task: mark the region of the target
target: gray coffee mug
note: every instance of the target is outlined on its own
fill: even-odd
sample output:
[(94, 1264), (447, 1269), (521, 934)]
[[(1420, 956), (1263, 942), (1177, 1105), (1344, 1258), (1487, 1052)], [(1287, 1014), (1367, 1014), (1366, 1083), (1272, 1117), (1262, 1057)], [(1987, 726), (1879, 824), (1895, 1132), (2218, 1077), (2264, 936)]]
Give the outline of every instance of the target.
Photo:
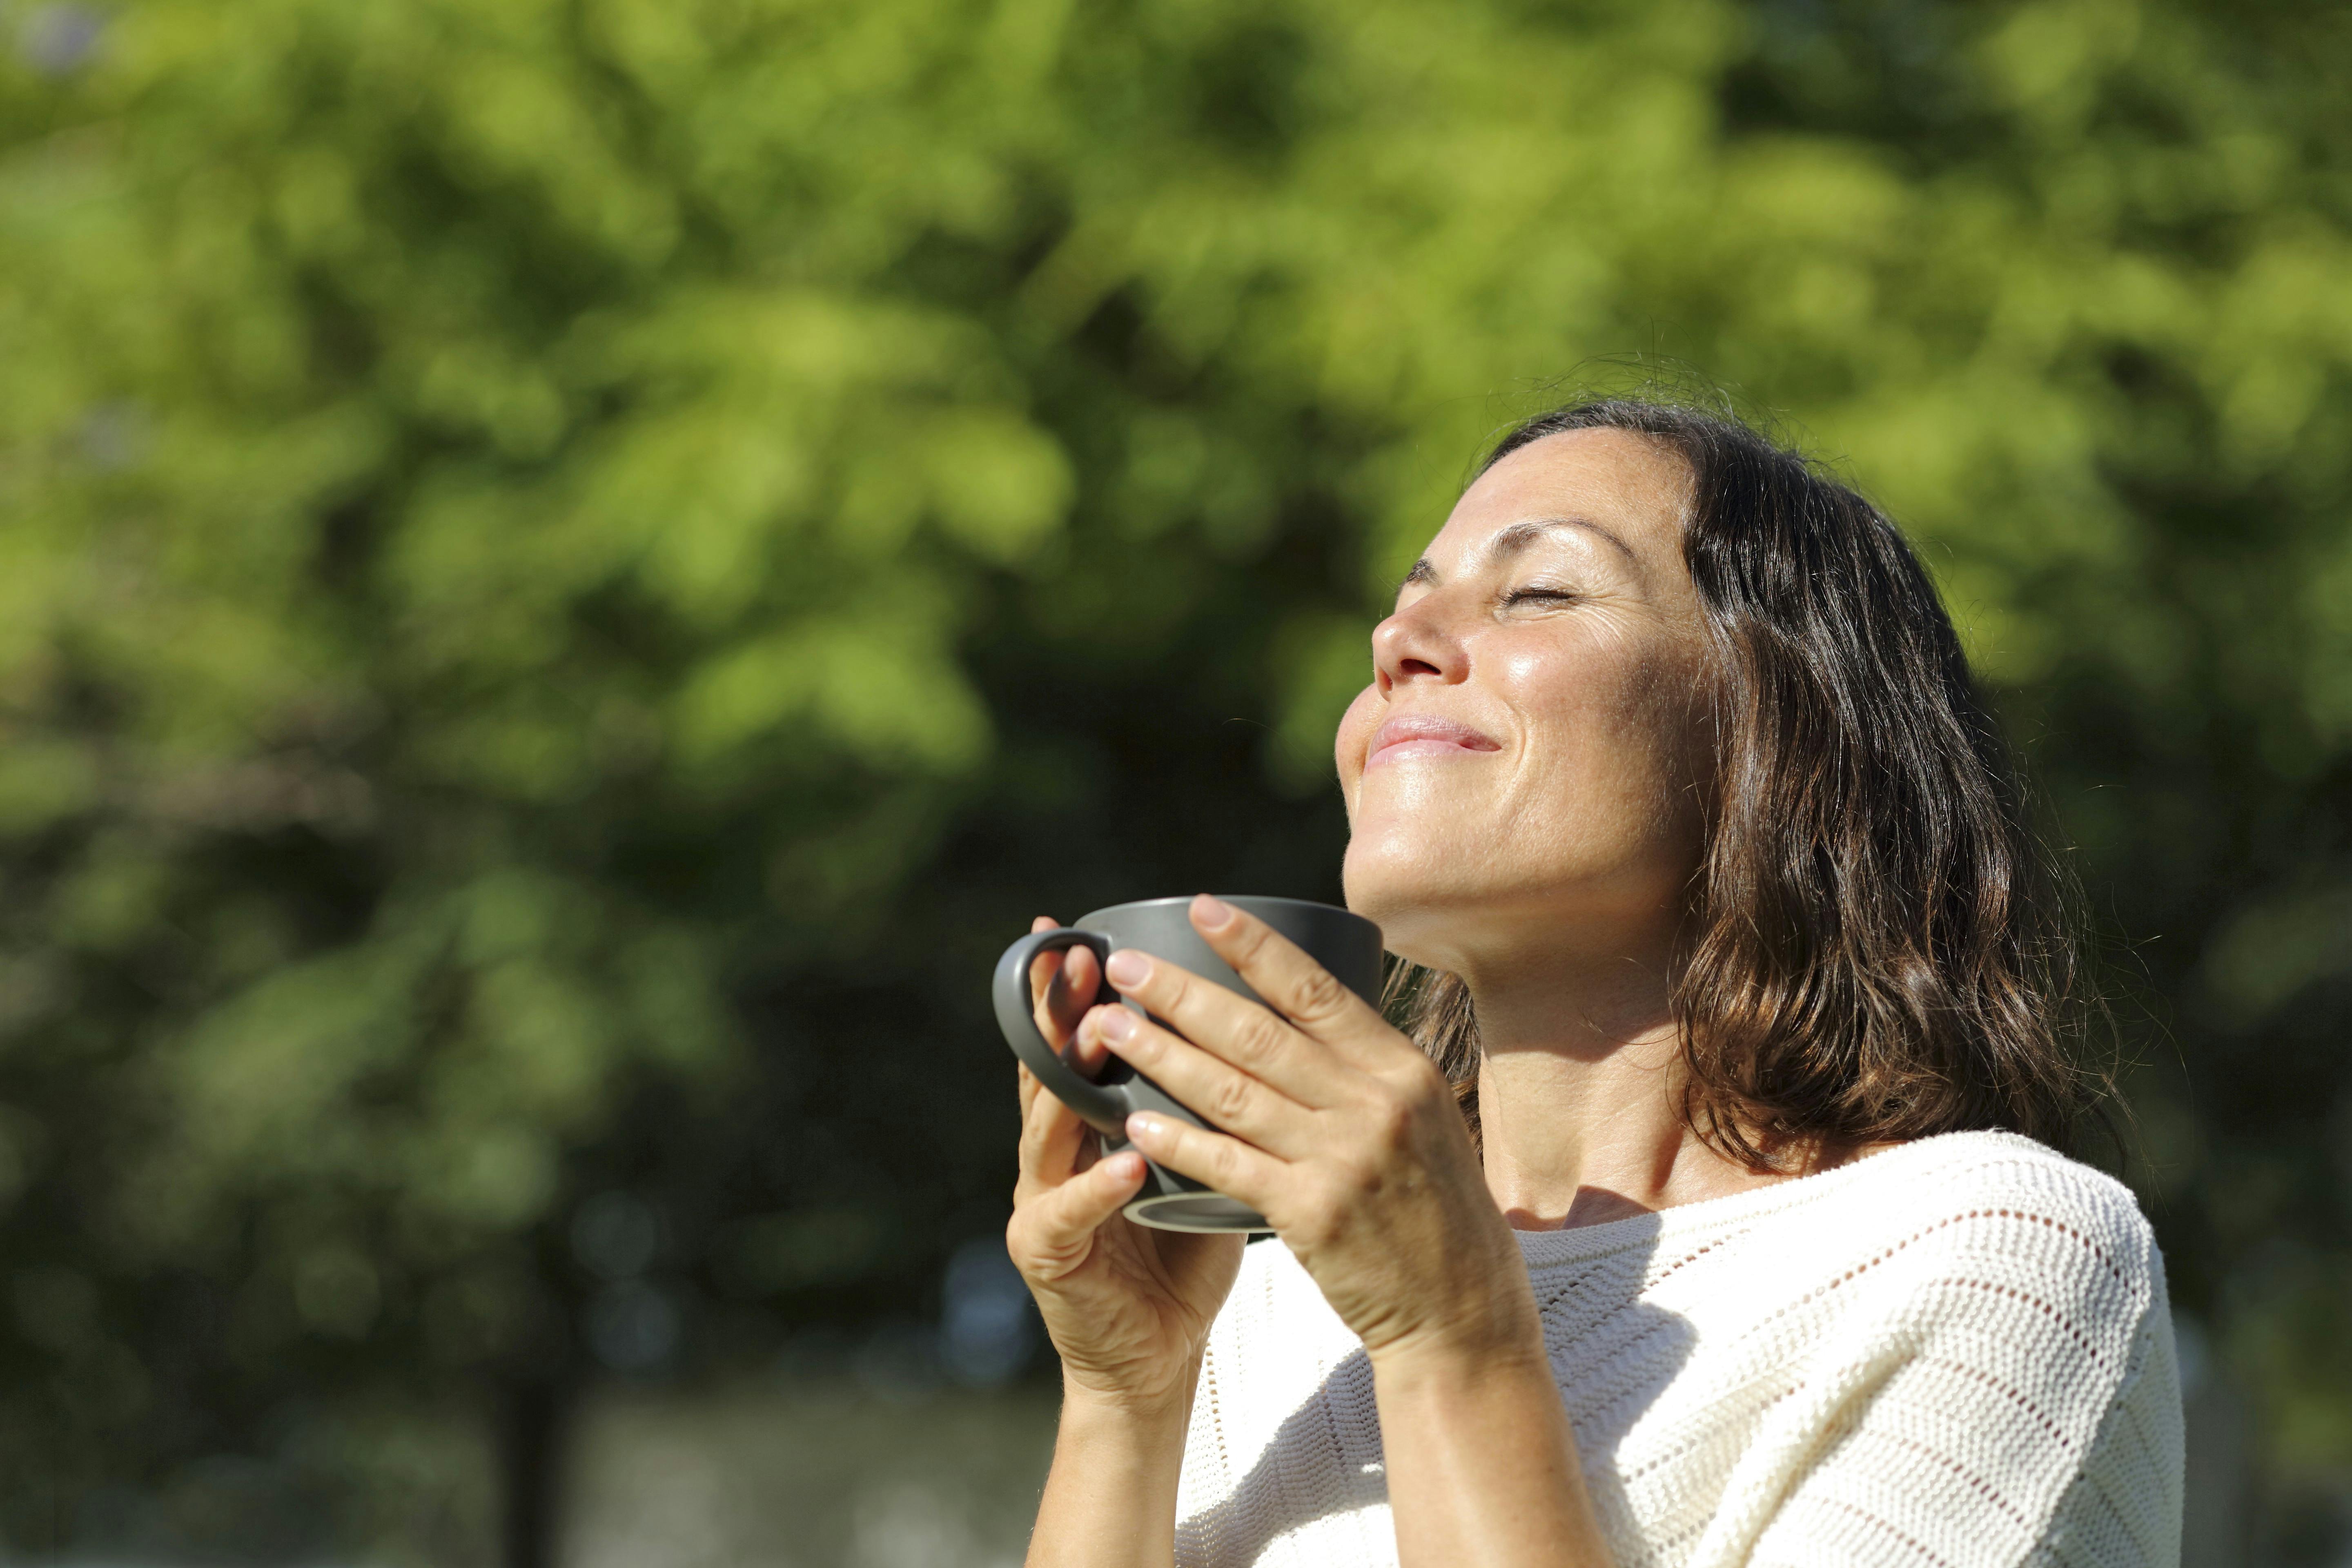
[[(1074, 927), (1031, 933), (1008, 947), (994, 973), (993, 1000), (1000, 1028), (1014, 1052), (1044, 1086), (1101, 1134), (1106, 1156), (1128, 1148), (1124, 1120), (1132, 1111), (1150, 1110), (1208, 1128), (1211, 1124), (1114, 1056), (1099, 1080), (1087, 1079), (1050, 1047), (1034, 1022), (1029, 978), (1031, 964), (1039, 953), (1086, 945), (1104, 963), (1118, 950), (1134, 949), (1181, 966), (1255, 1002), (1262, 1000), (1202, 940), (1189, 922), (1190, 897), (1129, 902), (1088, 913)], [(1350, 990), (1377, 1007), (1383, 981), (1381, 933), (1373, 922), (1340, 908), (1291, 899), (1219, 895), (1225, 902), (1258, 918), (1312, 957)], [(1258, 1232), (1272, 1228), (1250, 1206), (1151, 1163), (1142, 1190), (1122, 1211), (1130, 1220), (1157, 1228), (1200, 1232)], [(1106, 975), (1097, 996), (1114, 995)], [(1121, 998), (1123, 1005), (1150, 1018), (1139, 1004)]]

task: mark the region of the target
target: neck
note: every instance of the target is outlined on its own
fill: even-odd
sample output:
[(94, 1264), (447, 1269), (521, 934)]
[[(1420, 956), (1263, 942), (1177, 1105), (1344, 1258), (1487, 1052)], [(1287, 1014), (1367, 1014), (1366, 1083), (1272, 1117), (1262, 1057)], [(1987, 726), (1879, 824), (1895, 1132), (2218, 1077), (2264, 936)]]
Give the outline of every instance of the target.
[(1679, 1039), (1669, 1005), (1667, 964), (1663, 949), (1612, 954), (1597, 962), (1492, 973), (1465, 973), (1478, 1022), (1482, 1051), (1478, 1095), (1485, 1166), (1490, 1190), (1517, 1229), (1542, 1229), (1596, 1223), (1749, 1189), (1782, 1178), (1751, 1172), (1711, 1150), (1684, 1124), (1677, 1110)]

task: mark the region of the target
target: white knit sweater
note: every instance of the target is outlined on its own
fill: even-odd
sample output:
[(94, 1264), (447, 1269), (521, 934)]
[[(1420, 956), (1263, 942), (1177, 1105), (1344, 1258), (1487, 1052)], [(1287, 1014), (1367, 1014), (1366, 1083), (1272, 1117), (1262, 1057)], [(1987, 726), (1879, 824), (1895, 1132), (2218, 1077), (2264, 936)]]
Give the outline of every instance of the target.
[[(1614, 1223), (1519, 1236), (1592, 1500), (1621, 1568), (1652, 1565), (2169, 1566), (2178, 1563), (2183, 1465), (2181, 1410), (2161, 1258), (2129, 1191), (2023, 1137), (1982, 1131), (1928, 1138), (1819, 1175)], [(1178, 1561), (1187, 1568), (1280, 1563), (1344, 1568), (1396, 1563), (1371, 1375), (1362, 1351), (1286, 1249), (1272, 1240), (1249, 1247), (1237, 1286), (1213, 1330), (1188, 1441), (1179, 1503)]]

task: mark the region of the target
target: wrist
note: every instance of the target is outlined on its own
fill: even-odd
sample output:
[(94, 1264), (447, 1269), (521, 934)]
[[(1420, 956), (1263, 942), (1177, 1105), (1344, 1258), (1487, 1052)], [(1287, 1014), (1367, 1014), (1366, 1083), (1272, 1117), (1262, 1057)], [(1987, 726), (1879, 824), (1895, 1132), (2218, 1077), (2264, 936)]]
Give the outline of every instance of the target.
[(1393, 1344), (1373, 1359), (1373, 1380), (1400, 1562), (1409, 1564), (1494, 1563), (1606, 1564), (1612, 1561), (1586, 1490), (1574, 1432), (1529, 1302), (1529, 1321), (1522, 1330), (1420, 1336)]
[(1095, 1389), (1065, 1372), (1065, 1397), (1055, 1451), (1027, 1559), (1028, 1568), (1164, 1568), (1174, 1557), (1174, 1523), (1192, 1385), (1187, 1380), (1179, 1397), (1139, 1398), (1128, 1392)]
[(1549, 1357), (1543, 1342), (1540, 1320), (1530, 1295), (1527, 1300), (1497, 1301), (1486, 1310), (1408, 1331), (1376, 1344), (1367, 1342), (1367, 1353), (1379, 1384), (1401, 1388), (1425, 1384), (1456, 1387), (1497, 1376), (1535, 1371), (1549, 1378)]
[(1387, 1367), (1397, 1375), (1414, 1375), (1423, 1370), (1449, 1378), (1495, 1366), (1551, 1366), (1543, 1346), (1543, 1315), (1536, 1308), (1536, 1292), (1515, 1249), (1507, 1269), (1498, 1269), (1485, 1289), (1463, 1290), (1442, 1318), (1418, 1323), (1398, 1323), (1386, 1333), (1364, 1334), (1364, 1352), (1376, 1373)]
[(1077, 1426), (1107, 1433), (1121, 1429), (1155, 1433), (1171, 1427), (1180, 1431), (1187, 1425), (1201, 1366), (1197, 1357), (1174, 1382), (1162, 1388), (1139, 1389), (1092, 1384), (1066, 1366), (1063, 1380), (1063, 1426)]

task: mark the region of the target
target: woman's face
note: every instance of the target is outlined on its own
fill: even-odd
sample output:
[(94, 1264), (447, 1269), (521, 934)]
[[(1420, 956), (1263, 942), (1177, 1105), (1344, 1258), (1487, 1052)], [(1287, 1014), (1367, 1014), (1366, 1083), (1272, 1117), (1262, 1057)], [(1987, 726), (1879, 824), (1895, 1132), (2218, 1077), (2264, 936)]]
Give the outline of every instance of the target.
[(1636, 435), (1605, 428), (1547, 436), (1495, 464), (1463, 496), (1372, 636), (1376, 675), (1341, 721), (1335, 749), (1353, 834), (1344, 866), (1349, 906), (1380, 922), (1391, 950), (1417, 962), (1471, 975), (1558, 961), (1564, 942), (1598, 954), (1663, 957), (1701, 850), (1698, 783), (1707, 776), (1706, 624), (1683, 557), (1683, 517), (1692, 480), (1680, 458)]

